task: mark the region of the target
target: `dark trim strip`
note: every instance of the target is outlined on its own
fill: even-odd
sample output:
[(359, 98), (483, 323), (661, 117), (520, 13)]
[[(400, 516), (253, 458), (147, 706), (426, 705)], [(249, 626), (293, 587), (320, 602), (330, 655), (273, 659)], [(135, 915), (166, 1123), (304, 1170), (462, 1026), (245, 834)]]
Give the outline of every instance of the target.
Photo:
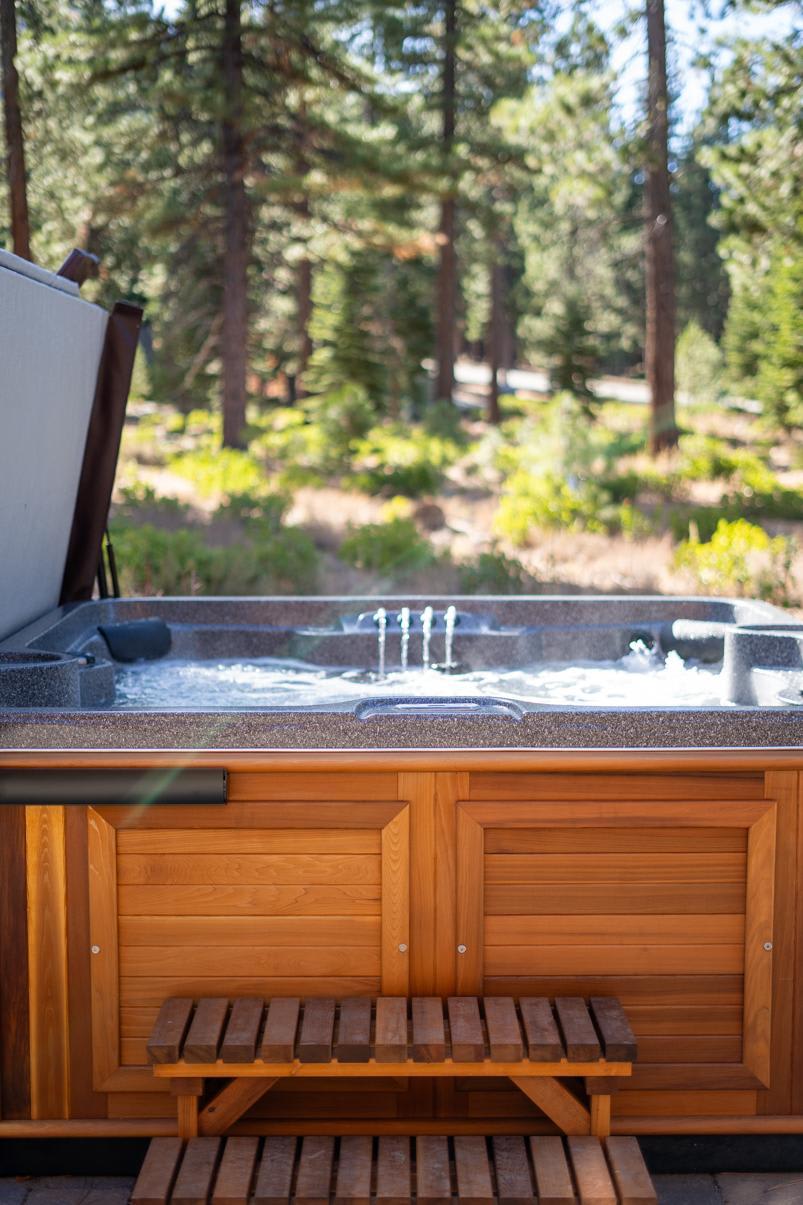
[(0, 808), (0, 969), (0, 1110), (0, 1115), (5, 1121), (30, 1119), (29, 1013), (25, 813), (22, 807)]
[(132, 806), (156, 804), (197, 805), (202, 804), (225, 804), (227, 800), (227, 773), (225, 769), (165, 767), (160, 769), (62, 770), (22, 770), (0, 771), (0, 805), (117, 805)]

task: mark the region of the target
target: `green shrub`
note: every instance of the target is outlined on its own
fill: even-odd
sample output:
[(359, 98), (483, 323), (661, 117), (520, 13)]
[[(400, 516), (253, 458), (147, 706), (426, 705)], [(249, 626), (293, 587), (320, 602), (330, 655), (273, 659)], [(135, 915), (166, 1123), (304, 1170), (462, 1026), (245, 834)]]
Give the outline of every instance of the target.
[(190, 481), (200, 497), (210, 498), (257, 493), (266, 486), (264, 469), (250, 453), (229, 448), (213, 449), (202, 448), (198, 450), (176, 454), (170, 458), (168, 466), (173, 473)]
[(352, 475), (343, 483), (372, 494), (404, 495), (414, 497), (435, 492), (440, 484), (445, 469), (457, 459), (460, 449), (452, 439), (429, 434), (420, 426), (405, 427), (399, 424), (389, 424), (372, 428), (365, 437), (355, 443)]
[(535, 530), (540, 528), (600, 532), (617, 531), (621, 525), (621, 509), (602, 485), (592, 481), (570, 481), (548, 472), (536, 477), (521, 470), (507, 481), (494, 522), (496, 532), (520, 548), (530, 543)]
[(178, 516), (185, 514), (188, 508), (175, 497), (159, 495), (151, 484), (140, 480), (131, 485), (122, 487), (119, 491), (119, 498), (115, 505), (115, 513), (116, 517), (134, 518), (143, 510)]
[(422, 537), (411, 519), (397, 517), (386, 522), (352, 527), (340, 548), (340, 557), (349, 564), (361, 569), (385, 572), (417, 570), (431, 564), (437, 559), (430, 543)]
[(783, 535), (772, 537), (762, 528), (741, 518), (734, 521), (720, 519), (710, 540), (702, 541), (694, 530), (689, 540), (683, 542), (675, 552), (675, 567), (688, 572), (697, 586), (707, 592), (755, 596), (777, 602), (790, 602), (792, 587), (792, 564), (796, 551), (796, 541)]
[(680, 439), (680, 460), (677, 470), (678, 477), (690, 481), (706, 481), (721, 480), (731, 483), (748, 496), (755, 494), (771, 494), (780, 488), (776, 475), (762, 459), (754, 453), (742, 448), (733, 449), (726, 441), (713, 436), (687, 435)]
[(285, 494), (271, 493), (255, 496), (248, 494), (231, 494), (215, 513), (215, 518), (234, 519), (244, 524), (250, 531), (275, 532), (279, 530), (291, 501)]
[(138, 595), (167, 595), (292, 593), (313, 588), (317, 577), (318, 555), (313, 542), (303, 531), (292, 527), (284, 528), (262, 538), (223, 548), (207, 546), (200, 532), (190, 529), (169, 532), (146, 524), (138, 526), (115, 525), (113, 537), (123, 593)]
[(510, 594), (525, 593), (531, 590), (534, 583), (532, 577), (518, 559), (506, 555), (500, 550), (493, 549), (479, 554), (476, 559), (462, 563), (459, 567), (459, 586), (462, 593), (469, 594)]
[(722, 393), (723, 357), (714, 339), (693, 319), (686, 326), (679, 337), (676, 346), (675, 367), (678, 390), (696, 403), (711, 403), (716, 401)]

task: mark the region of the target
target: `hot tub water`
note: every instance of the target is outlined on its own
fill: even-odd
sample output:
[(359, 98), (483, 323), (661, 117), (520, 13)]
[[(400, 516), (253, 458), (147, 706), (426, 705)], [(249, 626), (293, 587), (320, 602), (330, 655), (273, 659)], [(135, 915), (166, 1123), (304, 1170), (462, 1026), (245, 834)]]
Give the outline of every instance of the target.
[(540, 704), (579, 706), (644, 707), (721, 706), (720, 675), (716, 670), (684, 662), (674, 651), (664, 657), (635, 640), (629, 653), (617, 661), (542, 663), (515, 669), (499, 668), (443, 673), (433, 668), (396, 668), (383, 673), (358, 669), (326, 669), (303, 662), (269, 658), (220, 660), (214, 662), (168, 659), (120, 667), (117, 671), (114, 709), (192, 711), (352, 704), (368, 697), (508, 697)]

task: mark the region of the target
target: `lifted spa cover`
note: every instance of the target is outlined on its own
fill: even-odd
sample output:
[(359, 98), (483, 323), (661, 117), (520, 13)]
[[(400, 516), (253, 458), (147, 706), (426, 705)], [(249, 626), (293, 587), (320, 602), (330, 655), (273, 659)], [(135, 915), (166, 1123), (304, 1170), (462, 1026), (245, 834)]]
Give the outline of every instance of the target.
[(58, 604), (108, 315), (104, 310), (81, 299), (75, 284), (0, 249), (0, 641)]

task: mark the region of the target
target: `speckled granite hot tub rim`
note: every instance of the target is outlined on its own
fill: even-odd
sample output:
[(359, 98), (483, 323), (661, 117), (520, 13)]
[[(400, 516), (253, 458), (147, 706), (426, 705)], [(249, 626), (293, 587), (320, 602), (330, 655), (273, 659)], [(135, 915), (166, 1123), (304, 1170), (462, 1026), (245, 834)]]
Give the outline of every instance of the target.
[[(455, 714), (434, 699), (432, 711), (412, 716), (369, 705), (375, 699), (368, 687), (363, 702), (315, 707), (212, 711), (113, 711), (93, 704), (91, 677), (99, 668), (79, 665), (84, 678), (83, 702), (62, 692), (51, 707), (21, 705), (0, 710), (0, 749), (230, 749), (255, 750), (418, 749), (481, 749), (798, 748), (803, 742), (803, 707), (746, 705), (714, 707), (599, 707), (538, 704), (500, 706), (494, 714)], [(60, 664), (98, 642), (97, 623), (159, 615), (173, 628), (183, 653), (195, 643), (221, 656), (220, 641), (236, 634), (238, 648), (249, 645), (250, 635), (270, 633), (277, 647), (297, 648), (304, 638), (365, 651), (368, 665), (373, 663), (375, 639), (370, 629), (356, 635), (355, 617), (383, 605), (393, 614), (402, 604), (418, 610), (429, 602), (440, 612), (453, 602), (461, 612), (480, 617), (485, 632), (474, 639), (530, 641), (526, 648), (597, 648), (596, 656), (620, 656), (633, 636), (654, 634), (678, 618), (726, 625), (744, 641), (748, 628), (759, 641), (764, 630), (789, 634), (784, 645), (797, 650), (803, 633), (784, 613), (764, 603), (738, 600), (652, 596), (376, 597), (176, 598), (104, 600), (57, 609), (0, 644), (0, 655), (14, 649), (60, 654)], [(748, 674), (771, 673), (749, 663)], [(388, 642), (392, 658), (394, 633)]]

